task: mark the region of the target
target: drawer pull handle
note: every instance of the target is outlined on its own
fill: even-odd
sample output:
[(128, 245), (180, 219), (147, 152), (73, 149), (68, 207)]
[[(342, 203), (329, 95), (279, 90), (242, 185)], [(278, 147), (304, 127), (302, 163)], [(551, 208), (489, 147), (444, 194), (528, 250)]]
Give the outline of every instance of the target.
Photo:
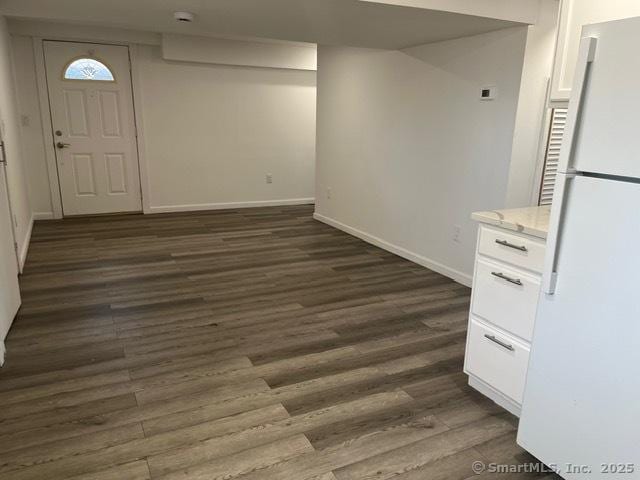
[(524, 252), (527, 252), (528, 250), (526, 246), (522, 246), (516, 245), (511, 243), (506, 240), (501, 240), (497, 239), (496, 238), (495, 243)]
[(510, 351), (514, 351), (516, 349), (511, 345), (501, 341), (498, 339), (493, 335), (485, 334), (484, 337), (493, 342)]
[(491, 272), (492, 275), (502, 279), (506, 281), (516, 285), (520, 286), (524, 285), (520, 279), (515, 279), (505, 275), (503, 273), (499, 272)]

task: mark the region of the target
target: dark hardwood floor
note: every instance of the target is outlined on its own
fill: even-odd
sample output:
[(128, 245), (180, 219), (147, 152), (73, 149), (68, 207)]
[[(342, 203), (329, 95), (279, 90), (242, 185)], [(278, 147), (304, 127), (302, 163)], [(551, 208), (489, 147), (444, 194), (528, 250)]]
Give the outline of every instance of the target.
[[(237, 479), (243, 480), (454, 479), (474, 478), (472, 462), (515, 464), (534, 461), (515, 444), (516, 420), (467, 386), (462, 366), (470, 290), (444, 277), (313, 220), (311, 205), (153, 216), (130, 215), (38, 222), (35, 226), (26, 268), (22, 277), (23, 305), (7, 341), (7, 363), (0, 373), (0, 479)], [(485, 474), (482, 478), (534, 478), (531, 474)]]

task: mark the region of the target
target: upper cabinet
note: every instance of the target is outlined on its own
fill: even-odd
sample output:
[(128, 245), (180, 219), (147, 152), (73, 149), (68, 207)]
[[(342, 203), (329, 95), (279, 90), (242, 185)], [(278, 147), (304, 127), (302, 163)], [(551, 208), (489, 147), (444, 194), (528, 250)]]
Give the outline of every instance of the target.
[(640, 16), (640, 0), (561, 0), (561, 11), (552, 78), (551, 102), (567, 102), (570, 96), (581, 33), (583, 25), (631, 17)]

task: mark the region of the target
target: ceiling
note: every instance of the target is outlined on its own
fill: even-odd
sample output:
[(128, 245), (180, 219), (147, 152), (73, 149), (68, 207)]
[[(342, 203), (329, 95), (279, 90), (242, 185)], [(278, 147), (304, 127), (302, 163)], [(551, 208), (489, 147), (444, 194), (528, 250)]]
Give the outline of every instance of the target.
[[(395, 49), (492, 31), (522, 24), (516, 21), (457, 13), (415, 6), (415, 0), (409, 6), (397, 1), (385, 2), (372, 0), (182, 0), (0, 0), (0, 12), (9, 18), (41, 20), (82, 24), (86, 26), (116, 27), (149, 32), (274, 39), (334, 45), (346, 45), (376, 48)], [(193, 12), (197, 17), (193, 23), (177, 23), (171, 15), (177, 10)], [(499, 2), (505, 0), (448, 0), (459, 6), (464, 1), (472, 8), (486, 2)], [(522, 4), (532, 0), (508, 0)], [(435, 0), (419, 0), (425, 4)]]

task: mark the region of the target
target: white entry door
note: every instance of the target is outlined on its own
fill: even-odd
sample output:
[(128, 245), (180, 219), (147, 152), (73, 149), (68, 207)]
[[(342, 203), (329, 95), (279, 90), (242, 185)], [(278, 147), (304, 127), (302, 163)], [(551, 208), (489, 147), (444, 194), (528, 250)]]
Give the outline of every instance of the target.
[(141, 211), (141, 199), (129, 55), (128, 47), (123, 46), (66, 42), (44, 41), (44, 47), (52, 124), (64, 215), (78, 215)]
[(21, 303), (18, 280), (18, 269), (16, 253), (14, 243), (13, 229), (9, 201), (4, 160), (4, 148), (0, 153), (0, 365), (4, 364), (4, 356), (5, 352), (4, 343), (5, 338)]

